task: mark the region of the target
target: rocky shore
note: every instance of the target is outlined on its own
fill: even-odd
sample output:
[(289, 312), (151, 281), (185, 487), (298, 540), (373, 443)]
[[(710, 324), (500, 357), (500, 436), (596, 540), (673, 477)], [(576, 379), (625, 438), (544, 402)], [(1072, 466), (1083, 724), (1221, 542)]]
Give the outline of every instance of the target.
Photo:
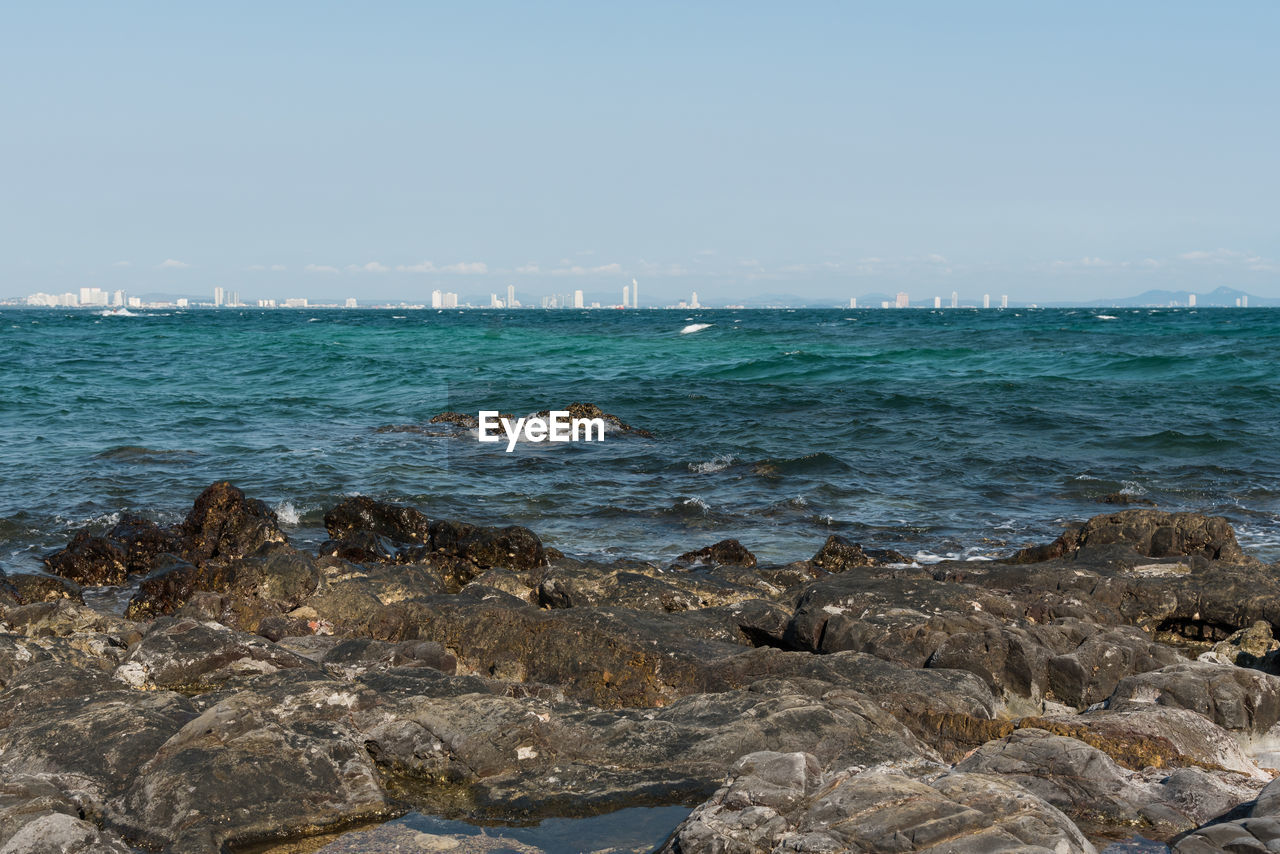
[[(1117, 510), (1069, 527), (1059, 539), (996, 560), (914, 565), (902, 555), (831, 537), (806, 560), (763, 566), (743, 543), (695, 544), (670, 566), (626, 560), (605, 565), (568, 558), (522, 527), (492, 528), (433, 518), (415, 508), (352, 497), (324, 515), (329, 539), (313, 553), (289, 544), (269, 507), (224, 482), (208, 487), (174, 528), (130, 516), (102, 535), (83, 532), (45, 561), (49, 574), (0, 576), (0, 853), (291, 850), (450, 850), (462, 841), (376, 826), (409, 811), (477, 823), (515, 823), (679, 804), (691, 810), (660, 849), (671, 854), (747, 854), (751, 852), (1091, 852), (1136, 836), (1167, 843), (1175, 852), (1280, 851), (1280, 653), (1271, 631), (1280, 619), (1280, 573), (1243, 553), (1225, 519), (1145, 508)], [(123, 615), (87, 607), (83, 591), (103, 584), (137, 587)]]

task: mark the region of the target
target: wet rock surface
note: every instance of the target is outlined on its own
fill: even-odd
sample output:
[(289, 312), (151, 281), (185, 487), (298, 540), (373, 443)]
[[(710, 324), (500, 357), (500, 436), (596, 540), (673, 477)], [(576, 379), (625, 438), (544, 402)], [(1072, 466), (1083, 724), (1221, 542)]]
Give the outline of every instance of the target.
[[(344, 830), (413, 812), (472, 822), (526, 822), (675, 804), (693, 810), (666, 843), (665, 851), (1092, 851), (1137, 832), (1185, 851), (1266, 850), (1280, 838), (1280, 798), (1270, 785), (1280, 739), (1280, 677), (1273, 675), (1280, 608), (1280, 574), (1243, 554), (1223, 519), (1142, 509), (1121, 510), (1073, 525), (1056, 542), (1021, 550), (1004, 561), (915, 564), (901, 554), (831, 536), (807, 561), (765, 566), (735, 539), (689, 550), (670, 566), (625, 559), (606, 564), (565, 557), (529, 530), (434, 518), (427, 510), (358, 496), (329, 509), (324, 519), (330, 539), (314, 553), (287, 542), (270, 508), (223, 481), (202, 492), (183, 522), (170, 528), (130, 515), (102, 534), (82, 532), (45, 560), (51, 574), (0, 577), (0, 850), (218, 852), (324, 836), (332, 845), (425, 844), (429, 834), (400, 825), (347, 838)], [(128, 582), (138, 585), (124, 617), (85, 606), (86, 588)], [(473, 844), (436, 833), (432, 845)]]

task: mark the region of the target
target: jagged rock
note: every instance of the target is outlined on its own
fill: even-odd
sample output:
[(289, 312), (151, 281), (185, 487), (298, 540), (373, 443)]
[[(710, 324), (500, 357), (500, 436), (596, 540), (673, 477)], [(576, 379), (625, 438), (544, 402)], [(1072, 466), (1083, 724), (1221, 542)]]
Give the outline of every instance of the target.
[(1176, 651), (1166, 646), (1152, 642), (1146, 634), (1132, 627), (1094, 629), (1072, 651), (1049, 658), (1046, 667), (1046, 679), (1049, 695), (1058, 702), (1078, 708), (1101, 702), (1110, 696), (1121, 679), (1131, 674), (1146, 672), (1183, 661)]
[(142, 845), (195, 854), (217, 854), (229, 843), (240, 845), (307, 834), (360, 820), (390, 817), (395, 811), (379, 784), (378, 775), (351, 720), (362, 704), (374, 701), (369, 691), (348, 691), (328, 680), (265, 691), (240, 691), (205, 710), (155, 748), (149, 760), (138, 768), (111, 819)]
[(1275, 654), (1280, 648), (1280, 643), (1274, 639), (1270, 623), (1260, 620), (1253, 623), (1250, 627), (1239, 630), (1224, 640), (1217, 643), (1207, 655), (1214, 661), (1245, 667), (1250, 667), (1274, 673), (1276, 669)]
[[(75, 806), (63, 797), (55, 796), (41, 798), (0, 809), (0, 854), (129, 854), (133, 850), (114, 834), (78, 817)], [(0, 795), (0, 803), (6, 800)], [(12, 787), (5, 785), (6, 791)]]
[(756, 566), (756, 557), (736, 539), (725, 539), (710, 546), (684, 553), (677, 558), (678, 562), (693, 564), (699, 563), (751, 567)]
[(263, 617), (291, 610), (315, 592), (320, 580), (322, 563), (309, 554), (282, 543), (268, 543), (248, 557), (214, 560), (202, 564), (176, 563), (152, 574), (140, 583), (138, 593), (131, 598), (126, 614), (133, 620), (174, 613), (199, 592), (225, 593), (226, 614), (243, 612), (243, 618), (229, 620), (242, 628), (253, 630)]
[(356, 638), (339, 641), (324, 654), (321, 660), (327, 671), (351, 679), (373, 670), (407, 667), (427, 667), (449, 674), (456, 673), (458, 661), (441, 644), (422, 641), (411, 641), (394, 644), (368, 639)]
[(337, 540), (356, 532), (363, 532), (405, 543), (430, 544), (430, 520), (418, 510), (404, 505), (378, 501), (364, 496), (357, 496), (344, 501), (324, 514), (325, 527), (331, 538)]
[(174, 561), (175, 556), (198, 565), (215, 558), (236, 558), (251, 554), (264, 544), (284, 541), (274, 512), (261, 501), (245, 498), (243, 491), (224, 481), (210, 485), (196, 500), (185, 521), (173, 529), (165, 529), (142, 517), (127, 515), (102, 537), (81, 530), (64, 549), (45, 557), (44, 563), (51, 572), (85, 585), (122, 584), (130, 574), (144, 574)]
[(7, 777), (25, 775), (53, 783), (70, 796), (91, 817), (103, 815), (138, 773), (138, 769), (183, 725), (197, 714), (187, 699), (168, 691), (135, 691), (103, 672), (49, 660), (27, 667), (10, 680), (0, 695), (0, 771)]
[[(600, 418), (611, 428), (620, 432), (631, 434), (645, 438), (653, 438), (653, 434), (647, 430), (631, 426), (613, 414), (607, 413), (594, 404), (575, 402), (568, 405), (565, 409), (571, 419), (591, 419)], [(549, 416), (551, 410), (544, 410), (535, 414), (544, 419)], [(508, 418), (512, 416), (501, 416)]]
[(762, 851), (932, 851), (953, 854), (989, 854), (993, 852), (1035, 852), (1039, 854), (1093, 853), (1097, 851), (1064, 814), (1038, 797), (999, 777), (954, 772), (928, 782), (886, 769), (850, 770), (823, 775), (813, 756), (761, 753), (744, 756), (732, 769), (729, 782), (693, 812), (661, 850), (661, 854), (755, 854)]
[(16, 573), (8, 576), (6, 580), (15, 592), (19, 600), (26, 604), (64, 599), (83, 604), (83, 598), (80, 585), (70, 579), (56, 576)]
[(81, 530), (65, 548), (44, 558), (44, 563), (50, 572), (81, 584), (93, 585), (120, 584), (124, 582), (128, 574), (126, 565), (127, 555), (124, 549), (114, 542), (106, 538), (92, 535), (87, 531)]
[(1217, 813), (1211, 811), (1220, 806), (1228, 808), (1253, 796), (1259, 783), (1248, 778), (1231, 775), (1211, 775), (1202, 768), (1181, 769), (1168, 775), (1162, 772), (1146, 775), (1119, 766), (1106, 753), (1077, 739), (1055, 735), (1039, 728), (1022, 728), (1004, 738), (987, 743), (956, 765), (954, 771), (1002, 775), (1047, 801), (1088, 828), (1104, 833), (1115, 828), (1141, 827), (1145, 836), (1164, 838), (1193, 828)]
[(1228, 819), (1211, 822), (1180, 838), (1172, 847), (1173, 854), (1220, 854), (1224, 852), (1269, 852), (1280, 849), (1280, 778), (1267, 785), (1253, 802), (1242, 805), (1228, 815)]
[[(429, 423), (451, 423), (469, 429), (474, 429), (478, 428), (478, 420), (476, 416), (464, 413), (450, 411), (435, 415), (429, 421)], [(508, 415), (503, 417), (512, 417)]]
[(430, 520), (416, 509), (357, 496), (326, 512), (325, 523), (331, 538), (320, 547), (321, 554), (336, 556), (355, 563), (419, 563), (442, 566), (446, 580), (456, 589), (486, 569), (494, 567), (524, 570), (547, 565), (546, 552), (536, 534), (524, 527), (489, 528), (448, 520)]
[(260, 637), (232, 630), (217, 623), (203, 623), (190, 619), (167, 617), (153, 623), (141, 641), (131, 649), (128, 657), (116, 671), (116, 677), (135, 688), (159, 688), (190, 693), (207, 691), (233, 681), (241, 681), (280, 670), (300, 668), (319, 676), (320, 671), (315, 664)]
[(1280, 721), (1280, 678), (1251, 669), (1203, 662), (1183, 662), (1153, 671), (1128, 676), (1121, 680), (1107, 702), (1107, 708), (1115, 711), (1140, 710), (1152, 704), (1187, 709), (1203, 716), (1228, 731), (1252, 734), (1264, 733)]
[[(813, 752), (820, 761), (847, 764), (882, 760), (906, 763), (935, 763), (937, 758), (894, 719), (857, 691), (831, 690), (818, 697), (795, 693), (781, 684), (776, 690), (727, 692), (686, 697), (663, 709), (610, 711), (477, 694), (442, 699), (408, 698), (396, 714), (365, 731), (372, 754), (392, 780), (408, 784), (398, 790), (411, 797), (414, 780), (444, 780), (483, 816), (581, 814), (641, 803), (707, 797), (722, 777), (724, 768), (746, 753), (764, 749)], [(450, 813), (450, 791), (436, 791), (420, 808), (438, 814)]]
[(851, 568), (870, 566), (877, 566), (893, 563), (905, 564), (910, 562), (906, 557), (893, 550), (864, 550), (860, 544), (854, 543), (839, 535), (832, 534), (811, 560), (812, 564), (828, 572), (843, 572)]
[(185, 541), (183, 557), (197, 565), (215, 558), (227, 559), (244, 557), (253, 553), (265, 544), (285, 542), (285, 538), (280, 530), (275, 512), (260, 500), (246, 498), (243, 492), (225, 480), (207, 487), (196, 500), (192, 509), (178, 530)]
[(1084, 523), (1078, 523), (1070, 527), (1053, 543), (1021, 550), (1012, 558), (1016, 562), (1033, 562), (1073, 555), (1084, 549), (1118, 545), (1126, 546), (1140, 554), (1156, 558), (1183, 555), (1199, 555), (1211, 560), (1241, 561), (1244, 557), (1231, 526), (1225, 518), (1192, 513), (1170, 513), (1156, 510), (1134, 509), (1096, 516)]
[(759, 598), (761, 591), (730, 584), (713, 577), (693, 577), (685, 573), (666, 573), (653, 567), (639, 567), (627, 570), (585, 566), (558, 566), (547, 571), (537, 588), (536, 603), (549, 608), (621, 607), (650, 611), (683, 611), (722, 606)]
[(152, 571), (164, 561), (166, 555), (182, 554), (185, 546), (179, 534), (152, 521), (136, 515), (126, 515), (106, 534), (106, 538), (118, 545), (125, 553), (125, 566), (129, 574), (144, 574)]

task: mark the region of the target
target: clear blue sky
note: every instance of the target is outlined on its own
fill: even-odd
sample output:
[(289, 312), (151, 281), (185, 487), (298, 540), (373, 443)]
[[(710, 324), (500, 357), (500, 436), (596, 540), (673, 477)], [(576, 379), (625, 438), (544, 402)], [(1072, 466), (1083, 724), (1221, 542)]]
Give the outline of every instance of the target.
[(637, 3), (512, 4), (344, 3), (47, 3), (6, 3), (0, 11), (0, 296), (98, 286), (148, 292), (205, 294), (219, 284), (244, 295), (419, 298), (436, 286), (472, 295), (516, 287), (525, 296), (579, 289), (615, 300), (634, 275), (648, 299), (699, 292), (706, 300), (775, 293), (837, 299), (871, 292), (1010, 293), (1015, 300), (1084, 299), (1161, 288), (1208, 290), (1222, 284), (1280, 297), (1280, 3)]

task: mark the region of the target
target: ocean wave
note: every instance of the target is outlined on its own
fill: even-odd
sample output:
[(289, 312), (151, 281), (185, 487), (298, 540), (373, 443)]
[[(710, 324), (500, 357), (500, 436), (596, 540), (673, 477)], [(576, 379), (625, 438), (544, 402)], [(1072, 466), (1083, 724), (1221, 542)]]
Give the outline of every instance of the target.
[(766, 477), (775, 477), (792, 474), (838, 473), (851, 471), (852, 467), (841, 459), (825, 451), (822, 451), (798, 457), (765, 459), (752, 464), (753, 473)]
[(147, 464), (158, 464), (183, 461), (195, 456), (195, 452), (187, 450), (154, 449), (141, 446), (125, 445), (111, 448), (94, 455), (94, 459), (107, 460), (119, 462)]
[(295, 505), (290, 501), (286, 500), (282, 500), (274, 506), (274, 510), (280, 523), (286, 526), (295, 527), (299, 525), (301, 521), (301, 516)]
[(711, 460), (697, 463), (691, 463), (687, 466), (691, 472), (704, 474), (721, 471), (732, 465), (735, 460), (734, 456), (726, 453), (714, 456)]
[(683, 335), (695, 333), (710, 327), (714, 324), (708, 323), (694, 323), (686, 326), (679, 333)]

